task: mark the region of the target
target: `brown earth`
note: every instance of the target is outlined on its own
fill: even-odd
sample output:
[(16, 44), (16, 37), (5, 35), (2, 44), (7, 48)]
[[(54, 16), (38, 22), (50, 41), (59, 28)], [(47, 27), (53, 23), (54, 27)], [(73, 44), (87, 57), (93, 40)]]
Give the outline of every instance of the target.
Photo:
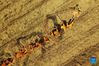
[[(45, 34), (44, 24), (46, 23), (45, 19), (47, 14), (54, 14), (60, 16), (61, 19), (65, 19), (67, 20), (71, 18), (71, 12), (74, 11), (69, 8), (76, 6), (74, 5), (78, 4), (81, 11), (81, 16), (75, 19), (73, 27), (67, 30), (63, 36), (61, 40), (59, 40), (56, 38), (54, 38), (54, 40), (52, 37), (49, 39), (53, 39), (49, 44), (51, 44), (51, 46), (46, 47), (46, 52), (42, 53), (40, 48), (32, 52), (32, 54), (29, 54), (25, 56), (25, 57), (21, 59), (17, 59), (12, 65), (13, 66), (62, 66), (66, 65), (66, 64), (77, 56), (83, 51), (91, 47), (99, 44), (99, 0), (60, 0), (0, 0), (0, 61), (5, 58), (12, 57), (14, 57), (14, 53), (20, 48), (18, 42), (17, 44), (17, 39), (22, 36), (27, 36), (34, 32), (44, 32)], [(26, 44), (29, 42), (27, 40), (27, 43), (23, 41), (24, 42), (20, 42), (25, 45)]]

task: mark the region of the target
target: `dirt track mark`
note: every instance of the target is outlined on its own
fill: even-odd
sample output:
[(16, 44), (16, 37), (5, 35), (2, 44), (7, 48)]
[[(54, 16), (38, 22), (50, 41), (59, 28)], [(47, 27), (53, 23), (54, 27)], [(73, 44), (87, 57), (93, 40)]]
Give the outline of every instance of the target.
[[(61, 66), (60, 63), (61, 64), (68, 60), (68, 59), (73, 57), (70, 55), (75, 55), (73, 56), (78, 55), (74, 53), (77, 52), (76, 53), (78, 52), (79, 54), (80, 50), (90, 47), (89, 46), (90, 43), (91, 46), (96, 44), (94, 43), (99, 41), (97, 40), (92, 39), (90, 38), (95, 38), (97, 39), (98, 35), (98, 32), (97, 31), (91, 36), (86, 38), (80, 42), (80, 40), (81, 39), (85, 37), (87, 35), (95, 31), (92, 29), (89, 28), (91, 28), (97, 24), (99, 23), (97, 23), (98, 21), (97, 22), (98, 17), (96, 20), (94, 19), (90, 19), (88, 18), (93, 18), (97, 16), (98, 16), (98, 14), (94, 16), (95, 15), (92, 15), (93, 10), (90, 14), (90, 12), (83, 16), (83, 18), (80, 17), (79, 19), (81, 20), (77, 20), (77, 24), (75, 21), (75, 25), (73, 26), (73, 30), (72, 28), (69, 32), (68, 30), (67, 32), (64, 38), (65, 38), (63, 44), (58, 45), (60, 44), (54, 45), (53, 48), (52, 46), (50, 50), (48, 50), (48, 54), (46, 53), (45, 52), (46, 56), (44, 61), (46, 61), (46, 59), (45, 59), (46, 57), (49, 56), (49, 58), (46, 58), (49, 59), (47, 60), (52, 59), (51, 62), (53, 62), (55, 60), (55, 64), (56, 66), (58, 61), (58, 66), (59, 65)], [(39, 27), (35, 22), (32, 22), (34, 21), (36, 21), (35, 18), (34, 18), (33, 21), (31, 20), (33, 19), (31, 18), (29, 20), (25, 19), (28, 21), (24, 22), (25, 23), (26, 23), (27, 24), (28, 24), (25, 30), (24, 31), (18, 30), (18, 31), (13, 33), (14, 32), (12, 31), (12, 33), (10, 31), (9, 34), (11, 33), (12, 35), (9, 35), (14, 37), (7, 38), (6, 37), (3, 41), (2, 47), (4, 45), (7, 46), (9, 44), (9, 45), (13, 45), (16, 41), (15, 40), (22, 35), (28, 34), (28, 32), (32, 32), (35, 31), (31, 29), (37, 29), (35, 28)], [(41, 17), (39, 17), (36, 19), (38, 19), (37, 23), (43, 23), (39, 21), (43, 21), (44, 15), (46, 15), (46, 13), (42, 13), (45, 14)], [(22, 26), (15, 22), (15, 24), (16, 24), (18, 25), (14, 25), (13, 27), (10, 27), (11, 28), (13, 28), (17, 26)], [(26, 18), (29, 16), (31, 17), (32, 16), (30, 15), (29, 15), (26, 17), (25, 16), (23, 20), (22, 18), (22, 22), (25, 21), (24, 19)], [(94, 20), (96, 21), (93, 23), (88, 22), (91, 20)], [(76, 29), (79, 33), (79, 35), (75, 33), (75, 31)], [(34, 27), (34, 23), (38, 26), (34, 28), (32, 27)], [(88, 29), (82, 30), (86, 27), (88, 27)], [(60, 59), (60, 60), (59, 60), (56, 60), (56, 59), (60, 57)], [(21, 19), (17, 20), (20, 22), (21, 22)], [(94, 27), (94, 29), (98, 30), (95, 28), (97, 28), (99, 27)], [(28, 22), (31, 21), (31, 23), (27, 23), (25, 22)], [(0, 35), (6, 34), (2, 32), (2, 34)], [(61, 53), (63, 56), (63, 57), (59, 54)], [(80, 28), (84, 28), (82, 29), (80, 31)], [(84, 34), (85, 31), (85, 33), (87, 32), (87, 33), (88, 34)], [(52, 54), (55, 52), (56, 52), (56, 54)], [(71, 46), (69, 49), (68, 46)], [(80, 46), (83, 46), (81, 49)], [(89, 17), (90, 15), (91, 13), (91, 17)], [(44, 24), (40, 24), (40, 26), (42, 25)], [(73, 50), (74, 52), (73, 54), (72, 52)], [(65, 58), (67, 57), (69, 56), (69, 58)], [(70, 34), (69, 36), (68, 33), (70, 33)], [(76, 28), (74, 30), (74, 27)], [(14, 30), (12, 29), (10, 29), (10, 30)], [(73, 35), (71, 35), (72, 32)], [(54, 57), (54, 58), (51, 57), (55, 56)], [(63, 59), (65, 60), (63, 61), (62, 61)], [(59, 63), (59, 62), (61, 60), (61, 62)], [(46, 62), (45, 66), (47, 64)], [(20, 31), (22, 32), (17, 32)], [(87, 44), (88, 44), (88, 45), (84, 45)], [(52, 64), (53, 64), (53, 63), (49, 63)], [(54, 10), (53, 8), (52, 10)], [(33, 13), (35, 13), (34, 11)], [(97, 11), (96, 13), (98, 13)], [(20, 23), (22, 24), (24, 24), (22, 23)], [(32, 23), (33, 25), (31, 25)], [(78, 27), (76, 27), (74, 26), (76, 26)], [(88, 30), (92, 30), (90, 31)], [(88, 33), (87, 31), (88, 31), (89, 31)], [(81, 38), (79, 39), (77, 38)], [(7, 43), (5, 42), (9, 42)], [(6, 43), (6, 45), (4, 44)], [(76, 44), (77, 42), (77, 46)], [(63, 53), (62, 51), (63, 49)], [(50, 62), (49, 60), (48, 62)], [(88, 19), (90, 20), (87, 20)], [(9, 26), (8, 28), (9, 29)], [(29, 29), (31, 30), (28, 30)], [(88, 42), (89, 41), (91, 42)], [(84, 42), (86, 43), (83, 43)], [(88, 47), (85, 47), (86, 46)], [(77, 49), (79, 50), (76, 50)], [(69, 50), (71, 51), (68, 51)], [(50, 56), (51, 55), (53, 56)]]
[[(9, 21), (11, 22), (18, 19), (19, 18), (23, 18), (21, 17), (27, 15), (27, 14), (41, 6), (43, 5), (41, 4), (43, 4), (47, 1), (43, 0), (45, 1), (42, 1), (38, 3), (38, 2), (34, 4), (35, 3), (31, 3), (32, 1), (30, 1), (27, 3), (23, 5), (20, 5), (23, 7), (24, 6), (26, 8), (21, 8), (25, 11), (25, 10), (27, 11), (22, 14), (22, 13), (20, 14), (22, 15), (17, 14), (20, 16), (18, 17), (14, 19), (12, 18), (14, 20)], [(9, 16), (6, 20), (5, 18), (6, 21), (10, 19), (12, 19), (10, 18), (17, 15), (14, 14), (13, 16)], [(27, 6), (28, 8), (30, 5), (30, 9), (26, 9)], [(36, 7), (31, 7), (31, 5), (32, 5)], [(20, 12), (24, 12), (22, 11)], [(33, 2), (34, 2), (35, 1), (33, 1)], [(36, 4), (37, 5), (35, 5), (35, 4)]]
[[(46, 63), (47, 64), (44, 63), (46, 65), (48, 65), (48, 64), (49, 63), (52, 63), (50, 64), (49, 65), (53, 65), (54, 64), (51, 62), (54, 62), (55, 61), (55, 62), (60, 64), (65, 62), (62, 62), (62, 60), (63, 60), (67, 61), (65, 60), (70, 59), (71, 56), (72, 59), (72, 56), (76, 56), (76, 54), (78, 54), (83, 50), (84, 50), (89, 47), (92, 46), (94, 46), (98, 41), (99, 29), (99, 25), (98, 21), (97, 21), (93, 24), (92, 22), (91, 25), (90, 23), (91, 29), (88, 24), (87, 24), (89, 28), (87, 29), (89, 30), (85, 30), (85, 34), (84, 32), (79, 33), (79, 35), (75, 36), (77, 35), (71, 36), (71, 38), (67, 40), (64, 39), (63, 43), (59, 43), (59, 46), (58, 44), (56, 48), (55, 49), (56, 44), (52, 49), (51, 47), (51, 51), (50, 49), (45, 55), (44, 53), (44, 58), (42, 59), (45, 63), (46, 62)], [(87, 19), (85, 20), (84, 21), (84, 22), (80, 20), (76, 22), (79, 22), (79, 26), (84, 25), (85, 22), (85, 25), (88, 19)], [(57, 57), (61, 59), (60, 60), (56, 62), (55, 59), (56, 60)], [(92, 13), (91, 17), (88, 18), (94, 17)], [(89, 13), (89, 14), (93, 12), (94, 11), (96, 10), (94, 10)], [(87, 35), (92, 34), (94, 35), (89, 36)], [(82, 18), (87, 18), (85, 16)], [(53, 66), (57, 66), (57, 64), (56, 64)], [(95, 15), (98, 16), (98, 15), (99, 14)], [(99, 18), (95, 19), (97, 20)], [(94, 25), (92, 27), (92, 24)], [(79, 39), (76, 38), (77, 36), (78, 38)], [(96, 39), (98, 40), (93, 40)], [(68, 56), (69, 56), (69, 57), (65, 57)], [(52, 59), (54, 60), (49, 60)], [(89, 16), (88, 14), (87, 16)], [(77, 26), (76, 24), (75, 26)], [(79, 31), (78, 29), (77, 31)], [(80, 40), (79, 38), (80, 36)], [(47, 60), (48, 62), (48, 63), (47, 63)], [(81, 34), (83, 35), (80, 35)], [(93, 38), (95, 39), (92, 39)]]
[[(57, 66), (57, 64), (60, 64), (59, 66), (63, 63), (65, 62), (63, 60), (67, 61), (66, 60), (68, 60), (80, 53), (82, 49), (84, 50), (84, 49), (89, 47), (89, 45), (91, 46), (95, 45), (95, 44), (98, 40), (95, 40), (95, 43), (93, 39), (91, 42), (85, 42), (85, 43), (81, 43), (90, 38), (95, 38), (95, 37), (88, 37), (88, 38), (86, 38), (86, 39), (80, 42), (80, 41), (79, 42), (77, 41), (75, 42), (73, 41), (73, 42), (67, 44), (70, 44), (69, 47), (68, 46), (66, 47), (66, 46), (57, 49), (59, 49), (53, 50), (51, 51), (51, 53), (48, 53), (48, 54), (44, 55), (44, 58), (43, 59), (45, 59), (44, 62), (46, 62), (46, 64), (45, 65), (47, 65), (47, 61), (48, 61), (48, 63), (52, 63), (48, 65), (53, 65), (53, 63), (55, 63), (56, 62), (57, 64), (54, 65), (54, 66)], [(57, 63), (56, 60), (54, 59), (59, 58), (60, 60), (57, 61)], [(98, 37), (96, 39), (98, 39)], [(94, 44), (92, 44), (94, 42)], [(77, 44), (79, 44), (78, 46)], [(47, 57), (49, 57), (48, 59)], [(52, 57), (54, 58), (52, 59)], [(83, 45), (86, 44), (86, 45)], [(90, 44), (88, 45), (88, 44)], [(86, 47), (84, 48), (84, 47)], [(55, 51), (53, 52), (53, 51)], [(55, 53), (53, 54), (53, 53)], [(57, 55), (59, 55), (57, 56)], [(98, 34), (97, 35), (98, 35)], [(74, 42), (74, 43), (73, 42)], [(55, 47), (55, 46), (54, 47)], [(47, 56), (46, 56), (47, 55)], [(71, 57), (71, 58), (70, 58)], [(50, 60), (51, 59), (51, 60)], [(44, 65), (43, 65), (44, 66)]]
[[(41, 16), (39, 16), (38, 19), (41, 19), (39, 17)], [(32, 22), (32, 19), (29, 21)], [(35, 22), (37, 19), (34, 20), (34, 21)], [(26, 22), (26, 21), (25, 20), (25, 22)], [(18, 24), (18, 23), (17, 22), (17, 24)], [(20, 23), (19, 22), (19, 24), (20, 24)], [(29, 24), (30, 24), (30, 23), (29, 22)], [(34, 25), (34, 24), (33, 23), (33, 25)]]
[[(61, 66), (68, 66), (68, 65), (71, 65), (71, 62), (75, 57), (78, 57), (81, 53), (83, 53), (83, 52), (87, 52), (87, 50), (90, 51), (90, 49), (92, 49), (94, 47), (98, 48), (99, 47), (99, 43), (97, 43), (94, 46), (86, 48), (84, 51), (80, 52), (80, 54), (77, 55), (77, 56), (74, 56), (74, 58), (72, 58), (72, 59), (68, 60), (68, 62), (67, 61), (63, 63), (63, 62)], [(92, 50), (94, 53), (96, 50)], [(73, 61), (74, 63), (76, 63)], [(69, 63), (69, 64), (68, 64)], [(73, 65), (74, 65), (74, 64)]]
[[(98, 29), (99, 27), (98, 27), (99, 23), (96, 21), (96, 23), (93, 24), (93, 26), (92, 26), (92, 23), (89, 21), (91, 27), (89, 27), (89, 24), (86, 24), (86, 22), (88, 23), (87, 21), (87, 19), (83, 21), (83, 20), (81, 20), (79, 19), (80, 20), (75, 22), (75, 25), (73, 27), (75, 27), (74, 29), (73, 28), (71, 30), (66, 32), (65, 37), (64, 38), (66, 37), (66, 39), (63, 39), (61, 42), (70, 41), (72, 42), (72, 38), (71, 37), (78, 35), (77, 37), (79, 37), (82, 36), (83, 38), (82, 39), (84, 39), (86, 36), (89, 36), (92, 32), (98, 31)], [(88, 26), (88, 28), (86, 28), (86, 31), (84, 30), (83, 31), (81, 29), (79, 30), (78, 27), (80, 27), (84, 25)], [(84, 16), (83, 19), (87, 17)], [(79, 40), (82, 38), (78, 39)], [(84, 28), (83, 26), (82, 28)], [(73, 32), (71, 32), (73, 30)], [(76, 33), (75, 31), (77, 31)], [(71, 33), (73, 33), (73, 35)], [(83, 35), (85, 35), (84, 37)], [(92, 16), (90, 17), (91, 18)], [(90, 14), (90, 12), (89, 13)], [(83, 24), (81, 25), (81, 24)], [(76, 27), (76, 26), (78, 26)], [(79, 33), (79, 32), (81, 32)], [(67, 39), (67, 38), (69, 38)], [(93, 12), (93, 11), (92, 12)], [(86, 15), (87, 16), (87, 15)], [(98, 16), (98, 15), (97, 16)], [(81, 18), (82, 19), (82, 18)], [(80, 22), (79, 21), (80, 21)], [(79, 23), (79, 24), (78, 23)], [(85, 23), (85, 24), (84, 24)], [(77, 24), (78, 24), (78, 25)], [(95, 29), (95, 30), (94, 30)], [(88, 32), (89, 31), (89, 32)], [(74, 33), (73, 32), (74, 32)], [(67, 36), (68, 35), (68, 36)], [(67, 43), (66, 44), (67, 44)]]
[(6, 8), (10, 5), (12, 5), (10, 3), (6, 5), (0, 9), (0, 11), (4, 10)]
[(8, 8), (9, 7), (13, 6), (14, 3), (19, 2), (15, 0), (1, 0), (0, 3), (0, 12), (4, 11), (3, 10)]
[[(64, 47), (64, 43), (66, 41), (65, 45), (67, 46), (67, 49), (70, 46), (71, 47), (71, 46), (74, 47), (74, 45), (70, 45), (76, 42), (80, 42), (81, 40), (84, 40), (85, 38), (89, 38), (91, 34), (91, 36), (94, 35), (94, 34), (99, 31), (99, 24), (98, 25), (96, 25), (89, 29), (90, 29), (83, 33), (78, 35), (80, 37), (82, 36), (82, 38), (79, 38), (75, 40), (74, 38), (72, 38), (72, 36), (68, 38), (67, 36), (64, 40), (62, 40), (61, 42), (59, 42), (59, 46), (57, 49), (59, 51), (58, 49), (65, 50), (66, 49), (66, 47), (65, 48), (63, 48)], [(86, 40), (84, 42), (87, 42), (88, 40)], [(76, 35), (73, 35), (76, 36)], [(69, 41), (69, 40), (71, 40)], [(60, 43), (62, 43), (60, 44)], [(61, 44), (63, 44), (61, 45)], [(50, 50), (51, 48), (49, 50)], [(72, 39), (71, 38), (72, 38)], [(56, 50), (56, 49), (55, 50)]]
[[(81, 36), (83, 37), (82, 39), (84, 39), (86, 36), (89, 36), (90, 32), (94, 31), (95, 32), (96, 30), (98, 30), (99, 27), (98, 27), (99, 23), (96, 21), (93, 23), (90, 22), (91, 20), (94, 20), (94, 19), (91, 19), (90, 21), (89, 18), (86, 18), (86, 16), (88, 17), (89, 15), (88, 14), (91, 14), (93, 11), (96, 11), (91, 9), (91, 11), (87, 13), (85, 16), (83, 15), (82, 17), (74, 21), (75, 23), (74, 26), (72, 28), (66, 31), (66, 34), (64, 35), (65, 37), (64, 37), (65, 39), (62, 40), (61, 42), (70, 41), (72, 42), (72, 37), (78, 35), (79, 38)], [(88, 26), (86, 29), (84, 29), (85, 28), (85, 26)], [(90, 18), (94, 17), (94, 16), (90, 16)], [(83, 28), (83, 29), (78, 29), (78, 28)], [(90, 30), (92, 29), (92, 31), (88, 32)], [(97, 16), (99, 15), (96, 13)], [(97, 29), (94, 31), (94, 29)], [(86, 36), (83, 36), (83, 35), (86, 35)], [(86, 18), (85, 20), (84, 18)], [(83, 21), (82, 19), (84, 19)], [(97, 20), (98, 18), (96, 19)], [(87, 24), (87, 23), (89, 23)], [(89, 26), (91, 26), (89, 27)], [(95, 26), (97, 26), (95, 27)], [(72, 35), (72, 34), (74, 34)], [(88, 21), (89, 20), (89, 21)], [(67, 43), (66, 44), (67, 44)]]
[[(13, 25), (16, 22), (16, 20), (18, 20), (28, 15), (26, 15), (35, 10), (35, 8), (37, 9), (39, 7), (47, 1), (44, 2), (44, 0), (40, 2), (39, 2), (39, 4), (36, 4), (36, 3), (31, 3), (31, 5), (30, 5), (30, 2), (28, 4), (25, 5), (23, 4), (18, 5), (19, 3), (17, 3), (13, 6), (13, 8), (11, 8), (12, 9), (12, 11), (10, 10), (12, 14), (8, 14), (8, 16), (4, 19), (5, 23), (3, 22), (3, 24), (1, 23), (1, 27), (3, 28), (0, 30), (1, 32), (7, 29), (7, 27)], [(18, 9), (16, 8), (16, 5), (18, 5), (17, 7), (20, 7), (20, 9)], [(34, 6), (30, 6), (34, 4)], [(24, 6), (24, 8), (23, 7)], [(22, 10), (20, 11), (20, 10)], [(17, 11), (19, 11), (17, 12)], [(16, 12), (14, 13), (14, 12)], [(20, 12), (18, 13), (18, 12)], [(33, 2), (34, 2), (34, 1)], [(38, 3), (38, 2), (37, 2)], [(28, 4), (29, 4), (29, 5)], [(8, 10), (9, 10), (9, 9)], [(15, 10), (16, 10), (16, 11)], [(5, 12), (5, 11), (4, 11)], [(6, 21), (5, 21), (6, 20)], [(2, 27), (3, 26), (3, 27)]]
[[(83, 37), (75, 40), (75, 39), (71, 41), (69, 43), (68, 42), (66, 44), (68, 44), (67, 46), (69, 47), (69, 46), (71, 46), (71, 44), (73, 44), (73, 43), (77, 43), (77, 44), (74, 44), (77, 45), (78, 43), (77, 42), (81, 42), (82, 39), (82, 42), (88, 42), (88, 39), (87, 38), (90, 38), (90, 35), (92, 36), (99, 31), (99, 24), (94, 26), (94, 27), (91, 28), (91, 30), (90, 29), (84, 33), (82, 34), (83, 36)], [(85, 38), (87, 39), (85, 40)], [(74, 47), (74, 45), (72, 47)], [(65, 50), (65, 48), (63, 50)], [(96, 29), (94, 30), (94, 29)], [(85, 33), (86, 33), (86, 34)], [(60, 47), (59, 48), (60, 48)], [(62, 49), (62, 48), (61, 48)]]
[[(34, 20), (35, 24), (34, 25), (36, 26), (31, 26), (26, 30), (28, 31), (20, 32), (18, 33), (20, 34), (13, 35), (15, 36), (9, 39), (8, 38), (6, 43), (5, 41), (3, 42), (2, 40), (2, 44), (3, 43), (5, 44), (1, 46), (0, 47), (1, 48), (7, 44), (11, 44), (9, 43), (14, 41), (17, 42), (15, 40), (21, 36), (26, 34), (27, 33), (31, 33), (31, 32), (27, 32), (31, 30), (33, 32), (34, 31), (30, 29), (34, 28), (33, 29), (37, 28), (38, 24), (38, 23), (35, 22), (39, 22), (36, 20), (40, 20), (41, 16), (40, 18)], [(39, 23), (39, 24), (40, 24), (41, 23)]]
[[(22, 27), (21, 25), (20, 27)], [(10, 27), (12, 29), (12, 27)], [(13, 34), (16, 35), (13, 33)], [(18, 25), (16, 24), (16, 25)], [(8, 30), (8, 31), (10, 31)], [(7, 39), (7, 40), (9, 40)], [(43, 5), (44, 6), (44, 5)], [(45, 9), (45, 8), (44, 9)], [(22, 19), (21, 19), (22, 20)], [(23, 22), (23, 21), (22, 22)], [(20, 24), (20, 23), (19, 23)], [(14, 25), (13, 25), (14, 26)], [(14, 27), (15, 28), (15, 27)], [(19, 31), (18, 31), (19, 32)]]
[(1, 12), (4, 8), (10, 4), (11, 4), (11, 1), (4, 0), (0, 0), (0, 10)]

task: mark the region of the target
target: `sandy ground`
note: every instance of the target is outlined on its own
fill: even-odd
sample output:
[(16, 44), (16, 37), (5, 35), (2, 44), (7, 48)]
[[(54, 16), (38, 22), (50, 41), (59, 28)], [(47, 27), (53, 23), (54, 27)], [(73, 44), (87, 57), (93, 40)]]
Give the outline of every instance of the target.
[[(36, 50), (31, 54), (27, 55), (23, 58), (15, 61), (16, 62), (11, 65), (14, 66), (63, 66), (73, 59), (76, 56), (86, 49), (97, 44), (99, 44), (99, 6), (99, 1), (97, 0), (85, 0), (87, 1), (81, 0), (0, 0), (0, 56), (1, 54), (0, 58), (6, 58), (9, 56), (5, 54), (8, 53), (10, 54), (10, 57), (13, 57), (14, 53), (17, 51), (19, 47), (16, 41), (19, 37), (23, 36), (28, 35), (34, 32), (44, 32), (44, 24), (46, 23), (45, 19), (47, 14), (57, 14), (59, 15), (61, 19), (66, 19), (67, 21), (70, 17), (71, 19), (71, 11), (70, 7), (74, 7), (78, 3), (81, 10), (81, 16), (75, 19), (73, 27), (67, 30), (64, 35), (63, 38), (64, 39), (59, 40), (55, 38), (49, 44), (52, 44), (52, 46), (46, 48), (46, 52), (44, 53), (41, 52), (41, 49)], [(49, 39), (53, 39), (54, 38), (51, 38)]]
[[(88, 48), (82, 52), (77, 56), (75, 56), (75, 58), (67, 64), (65, 65), (64, 63), (64, 66), (99, 66), (99, 44), (94, 46), (93, 46), (89, 48)], [(96, 57), (96, 64), (91, 64), (89, 60), (91, 56), (92, 58), (93, 56)]]

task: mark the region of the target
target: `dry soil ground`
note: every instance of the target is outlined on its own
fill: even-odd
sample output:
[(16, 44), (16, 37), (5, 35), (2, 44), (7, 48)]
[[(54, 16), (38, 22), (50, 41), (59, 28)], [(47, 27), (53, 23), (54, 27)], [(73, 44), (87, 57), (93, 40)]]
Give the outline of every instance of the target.
[[(99, 44), (97, 45), (96, 45), (87, 49), (74, 58), (74, 59), (67, 64), (63, 66), (99, 66)], [(96, 57), (97, 61), (96, 64), (91, 64), (89, 60), (91, 56), (92, 58), (93, 56)]]
[[(0, 60), (4, 59), (2, 58), (13, 57), (15, 52), (20, 48), (17, 43), (17, 40), (19, 37), (28, 35), (34, 32), (44, 32), (44, 26), (47, 13), (48, 14), (57, 14), (59, 15), (61, 19), (65, 19), (68, 20), (71, 16), (71, 11), (70, 7), (74, 7), (77, 3), (78, 4), (81, 11), (81, 13), (80, 17), (75, 19), (73, 27), (70, 29), (68, 29), (61, 40), (54, 39), (54, 41), (52, 41), (48, 44), (52, 44), (51, 46), (46, 48), (46, 52), (42, 53), (40, 49), (33, 51), (32, 54), (27, 55), (23, 58), (22, 59), (18, 59), (11, 65), (14, 66), (64, 66), (76, 56), (86, 49), (97, 44), (99, 44), (99, 0), (0, 0), (0, 56)], [(50, 39), (52, 39), (51, 37)]]

